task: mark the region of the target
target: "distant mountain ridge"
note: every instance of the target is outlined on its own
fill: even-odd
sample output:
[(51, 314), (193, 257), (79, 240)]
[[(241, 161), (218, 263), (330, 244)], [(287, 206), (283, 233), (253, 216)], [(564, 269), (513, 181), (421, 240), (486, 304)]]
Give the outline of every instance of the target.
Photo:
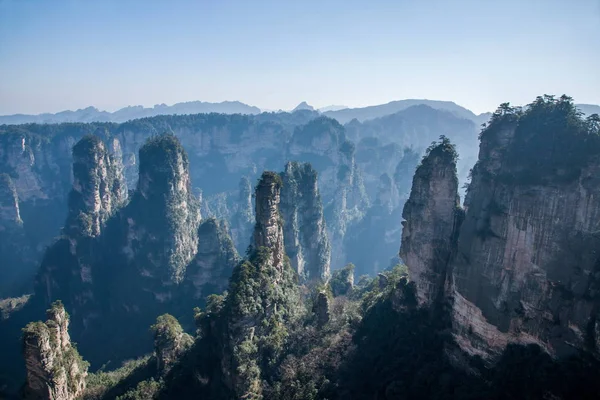
[(252, 106), (236, 101), (226, 101), (218, 103), (214, 103), (198, 101), (177, 103), (171, 106), (164, 104), (155, 105), (154, 107), (132, 106), (125, 107), (114, 112), (101, 111), (94, 107), (89, 107), (73, 111), (69, 110), (56, 113), (46, 113), (35, 115), (19, 114), (0, 116), (0, 124), (48, 123), (81, 122), (125, 122), (129, 120), (160, 115), (194, 114), (207, 113), (236, 114), (258, 114), (262, 111), (257, 107)]
[[(92, 106), (74, 111), (68, 110), (56, 113), (0, 115), (0, 124), (13, 125), (30, 123), (101, 122), (113, 122), (120, 123), (135, 119), (164, 115), (200, 114), (209, 113), (255, 115), (264, 112), (285, 112), (280, 110), (263, 109), (237, 101), (227, 101), (216, 103), (197, 101), (177, 103), (171, 106), (164, 104), (158, 104), (153, 107), (133, 106), (128, 106), (113, 112), (102, 111)], [(457, 117), (472, 121), (478, 126), (489, 121), (492, 113), (488, 112), (476, 114), (470, 110), (451, 101), (446, 101), (422, 99), (403, 99), (383, 104), (364, 107), (350, 108), (340, 105), (333, 105), (316, 109), (305, 101), (302, 102), (291, 111), (312, 111), (337, 120), (340, 124), (345, 124), (355, 119), (360, 122), (379, 118), (394, 114), (414, 106), (425, 105), (434, 109), (450, 112)], [(586, 115), (590, 115), (594, 113), (600, 114), (600, 105), (586, 104), (576, 104), (577, 108)]]
[(450, 101), (445, 101), (421, 99), (407, 99), (394, 101), (384, 104), (358, 108), (348, 108), (340, 110), (324, 112), (324, 115), (337, 120), (343, 124), (355, 119), (361, 122), (397, 113), (412, 106), (424, 104), (432, 108), (448, 111), (461, 118), (472, 120), (478, 122), (478, 116), (471, 111)]

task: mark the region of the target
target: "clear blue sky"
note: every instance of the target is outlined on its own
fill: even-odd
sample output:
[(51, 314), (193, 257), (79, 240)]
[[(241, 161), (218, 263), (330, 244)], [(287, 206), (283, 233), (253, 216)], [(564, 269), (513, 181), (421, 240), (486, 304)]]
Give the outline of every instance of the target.
[(127, 105), (146, 105), (195, 100), (212, 101), (237, 100), (263, 108), (290, 109), (303, 100), (317, 107), (333, 104), (364, 106), (407, 98), (449, 99), (478, 112), (493, 110), (500, 102), (527, 103), (540, 94), (570, 94), (578, 102), (600, 104), (600, 0), (397, 0), (391, 1), (319, 0), (199, 0), (195, 1), (111, 0), (0, 0), (0, 114), (49, 112), (93, 106), (111, 111)]

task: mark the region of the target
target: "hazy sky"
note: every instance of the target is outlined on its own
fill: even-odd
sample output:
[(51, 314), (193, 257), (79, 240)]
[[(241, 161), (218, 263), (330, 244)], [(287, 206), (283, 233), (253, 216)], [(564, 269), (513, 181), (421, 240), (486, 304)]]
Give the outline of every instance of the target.
[(389, 1), (321, 0), (199, 0), (195, 1), (111, 0), (0, 0), (0, 114), (54, 112), (93, 106), (111, 111), (129, 105), (167, 103), (195, 100), (210, 101), (237, 100), (264, 108), (289, 109), (304, 100), (317, 107), (333, 104), (364, 106), (407, 98), (449, 99), (476, 112), (492, 111), (502, 101), (523, 105), (541, 94), (570, 94), (579, 103), (600, 104), (600, 0), (393, 0)]

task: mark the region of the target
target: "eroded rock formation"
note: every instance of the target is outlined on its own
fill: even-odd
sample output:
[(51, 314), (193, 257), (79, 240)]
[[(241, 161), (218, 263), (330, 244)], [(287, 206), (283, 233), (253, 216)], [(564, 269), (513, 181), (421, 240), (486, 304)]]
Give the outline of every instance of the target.
[(227, 288), (233, 268), (239, 263), (240, 259), (232, 240), (221, 222), (213, 218), (203, 220), (198, 230), (198, 249), (196, 255), (192, 261), (187, 267), (185, 281), (187, 288), (192, 291), (191, 297), (197, 301), (203, 301), (208, 295), (222, 292)]
[(458, 181), (456, 173), (456, 152), (448, 140), (444, 139), (441, 143), (429, 149), (415, 173), (410, 196), (404, 207), (402, 216), (404, 220), (400, 256), (408, 267), (411, 278), (416, 282), (419, 305), (431, 305), (443, 292), (449, 259), (453, 251), (455, 233), (460, 223), (461, 211), (459, 210)]
[(81, 139), (73, 148), (73, 187), (69, 197), (69, 213), (65, 230), (70, 235), (98, 236), (103, 225), (115, 210), (119, 209), (126, 200), (127, 190), (122, 174), (123, 169), (120, 152), (120, 145), (116, 139), (112, 140), (112, 146), (117, 153), (114, 157), (110, 155), (105, 145), (98, 136), (88, 135)]
[(510, 343), (538, 345), (548, 353), (560, 359), (584, 351), (598, 354), (600, 343), (599, 237), (600, 195), (600, 142), (595, 123), (581, 119), (567, 96), (556, 100), (551, 97), (540, 97), (525, 110), (516, 110), (504, 105), (495, 113), (489, 126), (482, 131), (479, 160), (473, 169), (471, 183), (466, 196), (464, 222), (457, 211), (457, 191), (453, 163), (436, 154), (443, 144), (432, 149), (415, 174), (412, 193), (404, 211), (405, 219), (401, 255), (409, 269), (411, 279), (416, 285), (420, 305), (429, 305), (436, 299), (449, 300), (454, 341), (463, 352), (494, 361)]
[(73, 400), (77, 398), (84, 392), (88, 365), (79, 355), (76, 349), (72, 346), (68, 331), (69, 317), (61, 303), (56, 301), (47, 312), (48, 321), (29, 323), (23, 332), (23, 349), (27, 370), (27, 380), (24, 392), (24, 399)]
[(285, 252), (284, 247), (283, 222), (279, 209), (282, 181), (280, 176), (274, 172), (266, 171), (263, 174), (256, 188), (256, 223), (253, 235), (253, 245), (256, 250), (262, 247), (268, 249), (270, 255), (269, 264), (279, 270), (283, 269), (284, 256)]
[(301, 164), (294, 162), (288, 162), (282, 175), (283, 185), (281, 193), (281, 211), (284, 221), (284, 232), (285, 250), (293, 267), (301, 278), (309, 281), (314, 280), (327, 281), (330, 274), (330, 263), (331, 251), (326, 230), (326, 226), (323, 214), (323, 208), (317, 184), (317, 173), (309, 163)]
[(238, 187), (238, 194), (237, 207), (236, 211), (231, 219), (231, 235), (234, 242), (239, 253), (243, 254), (246, 251), (252, 237), (252, 233), (254, 225), (254, 214), (252, 200), (252, 189), (250, 181), (247, 177), (241, 177)]
[(172, 315), (165, 314), (158, 317), (155, 324), (151, 328), (154, 335), (154, 350), (157, 363), (157, 370), (160, 375), (165, 375), (179, 358), (193, 343), (193, 337), (184, 332), (180, 324)]

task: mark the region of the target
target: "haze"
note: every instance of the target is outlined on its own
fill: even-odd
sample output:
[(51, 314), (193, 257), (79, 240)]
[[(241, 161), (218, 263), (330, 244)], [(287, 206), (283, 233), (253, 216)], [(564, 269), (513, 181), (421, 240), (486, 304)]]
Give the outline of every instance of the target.
[(569, 94), (579, 103), (600, 104), (599, 46), (600, 40), (600, 2), (596, 0), (508, 0), (497, 2), (463, 0), (391, 1), (237, 1), (28, 1), (0, 0), (0, 114), (54, 112), (93, 106), (110, 111), (129, 105), (150, 105), (194, 100), (211, 101), (237, 100), (266, 109), (290, 109), (304, 100), (317, 107), (339, 104), (358, 107), (407, 98), (449, 99), (478, 113), (493, 110), (500, 102), (527, 103), (541, 93)]

